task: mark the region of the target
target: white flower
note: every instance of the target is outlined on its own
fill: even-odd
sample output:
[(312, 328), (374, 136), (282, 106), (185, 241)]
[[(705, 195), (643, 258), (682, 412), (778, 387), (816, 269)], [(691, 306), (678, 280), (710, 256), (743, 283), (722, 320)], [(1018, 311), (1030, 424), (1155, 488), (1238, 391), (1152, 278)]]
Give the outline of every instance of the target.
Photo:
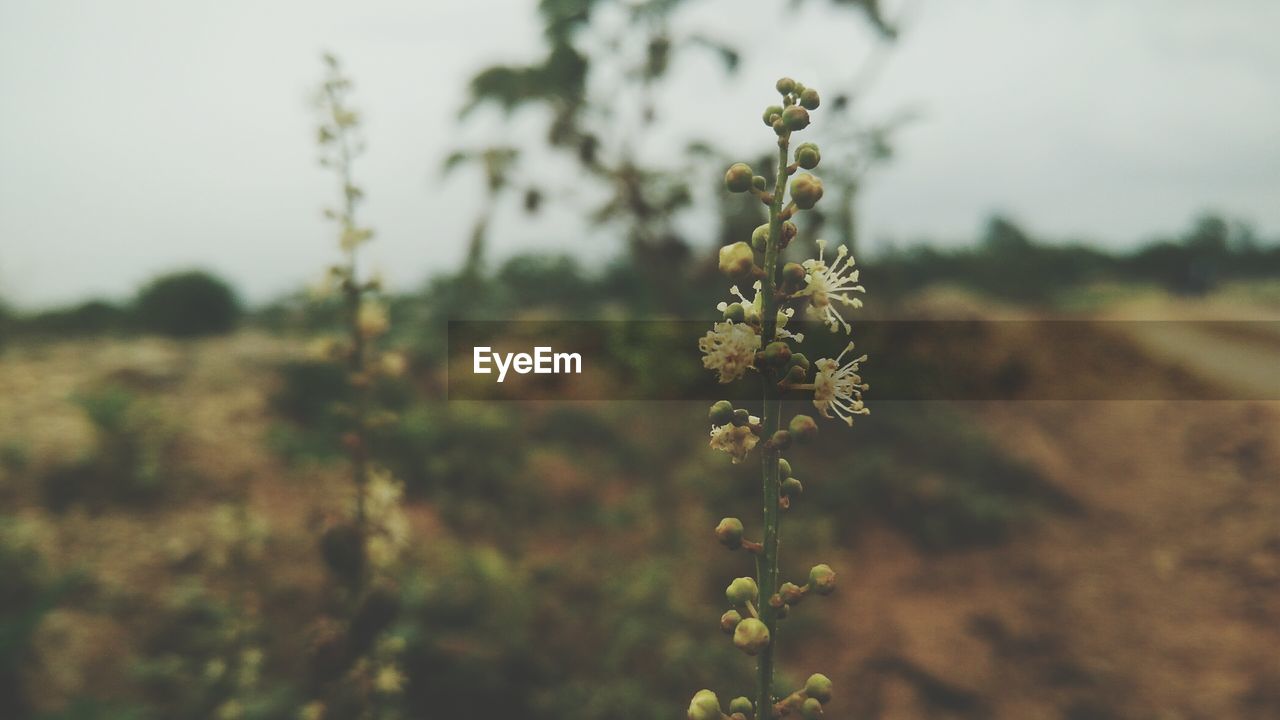
[[(744, 310), (744, 322), (756, 327), (760, 324), (763, 305), (762, 282), (757, 280), (752, 286), (755, 292), (754, 298), (749, 301), (736, 284), (731, 287), (730, 292), (738, 297)], [(803, 333), (793, 333), (785, 329), (786, 322), (795, 314), (792, 308), (778, 310), (776, 318), (776, 334), (778, 339), (792, 339), (798, 343), (803, 341), (804, 337)], [(722, 302), (717, 305), (717, 309), (723, 312), (728, 311), (729, 303)]]
[(728, 453), (735, 464), (743, 460), (756, 445), (759, 439), (749, 426), (759, 424), (761, 418), (750, 416), (747, 425), (739, 426), (731, 424), (711, 428), (709, 446), (713, 449)]
[(762, 343), (755, 330), (747, 324), (725, 321), (714, 323), (712, 330), (698, 340), (698, 348), (704, 353), (703, 366), (718, 373), (720, 383), (729, 383), (743, 376), (754, 365), (755, 355)]
[(814, 392), (813, 404), (824, 417), (831, 418), (833, 409), (836, 416), (851, 426), (853, 422), (853, 415), (866, 415), (870, 413), (862, 401), (862, 392), (870, 387), (863, 383), (858, 371), (860, 363), (868, 359), (865, 354), (841, 366), (840, 363), (846, 353), (853, 349), (854, 345), (851, 341), (836, 359), (823, 358), (816, 361), (816, 376), (811, 388)]
[(834, 332), (842, 327), (847, 333), (851, 329), (849, 324), (835, 309), (832, 302), (839, 302), (854, 309), (862, 307), (861, 300), (850, 296), (851, 292), (865, 293), (865, 288), (857, 283), (859, 276), (854, 260), (844, 245), (838, 248), (835, 260), (829, 267), (825, 262), (825, 240), (818, 240), (819, 258), (806, 260), (803, 264), (807, 272), (807, 287), (796, 295), (809, 297), (811, 314), (822, 321)]

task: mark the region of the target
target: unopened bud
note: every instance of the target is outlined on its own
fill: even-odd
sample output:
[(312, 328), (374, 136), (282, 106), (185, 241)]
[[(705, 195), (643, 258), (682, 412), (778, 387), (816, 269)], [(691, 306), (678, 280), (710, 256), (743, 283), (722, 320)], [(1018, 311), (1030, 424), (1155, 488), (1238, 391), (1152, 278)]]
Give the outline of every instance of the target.
[(731, 403), (727, 400), (720, 400), (711, 405), (708, 414), (708, 418), (712, 426), (719, 427), (730, 423), (733, 415), (734, 409)]
[(720, 627), (725, 634), (732, 634), (738, 625), (742, 620), (742, 615), (736, 610), (732, 609), (727, 611), (721, 616), (720, 623)]
[(754, 706), (751, 700), (746, 697), (737, 697), (732, 700), (729, 705), (729, 713), (740, 713), (749, 718), (754, 712)]
[(796, 177), (791, 184), (792, 201), (801, 209), (811, 209), (821, 198), (823, 194), (823, 186), (821, 180), (811, 174), (803, 174)]
[(750, 421), (750, 413), (745, 409), (735, 409), (732, 414), (731, 421), (733, 425), (741, 427), (747, 425)]
[(751, 243), (752, 247), (757, 251), (762, 253), (766, 251), (770, 228), (768, 223), (759, 226), (752, 232)]
[(793, 477), (788, 477), (781, 482), (780, 491), (783, 497), (794, 498), (800, 496), (803, 492), (803, 487), (801, 482), (797, 479)]
[(775, 341), (768, 344), (764, 350), (764, 359), (767, 364), (772, 365), (776, 367), (785, 366), (790, 359), (792, 353), (789, 345), (782, 341)]
[(804, 691), (809, 698), (815, 699), (824, 704), (830, 701), (832, 697), (832, 683), (830, 679), (823, 674), (815, 673), (810, 676), (805, 684)]
[(757, 175), (752, 178), (752, 188), (758, 191), (764, 191), (767, 186), (767, 181), (763, 176)]
[(809, 125), (810, 121), (809, 115), (807, 110), (800, 106), (789, 106), (784, 111), (781, 117), (783, 123), (787, 130), (794, 131), (802, 130)]
[(706, 688), (697, 692), (693, 697), (689, 706), (687, 716), (688, 720), (721, 720), (721, 713), (719, 701), (715, 693)]
[(810, 571), (808, 584), (813, 591), (820, 595), (829, 595), (834, 591), (835, 587), (836, 577), (834, 571), (826, 564), (820, 564), (814, 566)]
[(779, 105), (769, 105), (764, 111), (762, 117), (765, 125), (772, 127), (775, 120), (781, 117), (784, 109)]
[(727, 190), (736, 193), (746, 192), (751, 186), (753, 174), (751, 169), (747, 164), (739, 162), (734, 164), (729, 167), (725, 175), (725, 185)]
[(805, 88), (800, 94), (799, 99), (801, 106), (809, 110), (816, 110), (820, 104), (820, 98), (818, 92), (812, 88)]
[(785, 383), (791, 385), (802, 385), (807, 378), (807, 373), (805, 369), (796, 365), (792, 365), (787, 370), (784, 380)]
[(809, 170), (817, 167), (820, 161), (820, 154), (818, 146), (813, 143), (804, 143), (797, 148), (795, 156), (797, 164), (802, 168)]
[(805, 443), (812, 441), (816, 436), (819, 428), (813, 418), (807, 415), (796, 415), (789, 423), (788, 428), (796, 440), (800, 442)]
[(782, 276), (783, 284), (792, 287), (798, 287), (806, 282), (807, 273), (803, 266), (794, 262), (789, 262), (784, 265), (782, 272)]
[(813, 698), (807, 698), (801, 706), (801, 717), (805, 720), (816, 720), (823, 717), (823, 713), (822, 704), (817, 700)]
[(757, 600), (758, 596), (758, 587), (754, 579), (747, 577), (743, 577), (733, 580), (726, 589), (726, 598), (729, 603), (734, 606), (739, 606), (749, 602), (753, 602)]
[(803, 599), (804, 594), (800, 587), (790, 582), (786, 582), (779, 588), (779, 594), (783, 602), (787, 604), (794, 604)]
[(781, 477), (789, 477), (792, 472), (792, 468), (788, 460), (784, 458), (779, 458), (778, 463), (779, 472)]
[(785, 450), (791, 447), (793, 439), (792, 434), (787, 430), (778, 430), (770, 437), (770, 442), (773, 447), (779, 450)]
[(807, 357), (802, 353), (793, 353), (791, 360), (789, 364), (793, 366), (799, 366), (807, 371), (810, 367), (810, 362)]
[(715, 529), (715, 534), (719, 542), (729, 549), (734, 550), (741, 547), (744, 530), (742, 522), (737, 518), (724, 518), (719, 523)]
[(755, 618), (744, 618), (735, 630), (733, 638), (734, 645), (747, 654), (753, 656), (770, 644), (770, 634), (768, 628), (763, 622)]
[(754, 256), (751, 248), (747, 243), (737, 242), (721, 248), (719, 252), (719, 270), (726, 275), (734, 279), (744, 279), (751, 276), (754, 265)]
[(798, 233), (798, 229), (795, 223), (790, 221), (783, 222), (782, 233), (782, 244), (785, 245), (795, 238)]
[(776, 88), (779, 93), (784, 95), (793, 92), (796, 87), (796, 83), (791, 77), (783, 77), (777, 81)]

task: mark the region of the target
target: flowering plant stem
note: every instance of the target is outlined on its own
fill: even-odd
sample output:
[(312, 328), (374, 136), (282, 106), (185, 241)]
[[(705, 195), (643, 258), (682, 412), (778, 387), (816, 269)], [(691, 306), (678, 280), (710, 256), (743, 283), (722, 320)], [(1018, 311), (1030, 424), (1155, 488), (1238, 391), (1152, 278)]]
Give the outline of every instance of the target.
[[(778, 545), (780, 518), (779, 504), (780, 498), (779, 451), (770, 444), (762, 454), (763, 504), (763, 550), (757, 560), (757, 578), (761, 593), (760, 616), (771, 636), (776, 638), (777, 612), (767, 600), (778, 590)], [(766, 345), (775, 339), (777, 327), (776, 271), (781, 242), (783, 200), (786, 190), (789, 141), (789, 134), (778, 137), (779, 150), (777, 175), (770, 211), (769, 232), (764, 261), (765, 279), (762, 316), (762, 342)], [(771, 437), (779, 430), (781, 417), (780, 389), (774, 377), (766, 377), (763, 385), (762, 436)], [(760, 651), (757, 708), (771, 708), (774, 665), (774, 642)]]
[(729, 550), (745, 550), (755, 556), (756, 577), (737, 577), (724, 591), (730, 608), (721, 616), (720, 627), (741, 651), (757, 658), (758, 684), (755, 700), (744, 696), (731, 699), (727, 716), (717, 695), (707, 688), (693, 695), (687, 720), (771, 720), (796, 713), (806, 720), (820, 718), (833, 693), (830, 679), (819, 673), (811, 674), (802, 688), (776, 697), (774, 683), (778, 624), (809, 595), (830, 595), (835, 589), (835, 572), (825, 563), (812, 566), (806, 583), (779, 582), (780, 513), (792, 508), (804, 489), (785, 453), (796, 443), (811, 443), (819, 429), (810, 415), (795, 414), (783, 428), (781, 399), (784, 392), (813, 392), (812, 403), (822, 417), (853, 423), (854, 416), (869, 414), (861, 395), (868, 387), (857, 372), (864, 356), (844, 361), (852, 342), (836, 357), (811, 360), (798, 351), (805, 335), (787, 324), (799, 311), (823, 322), (832, 333), (852, 329), (838, 307), (857, 309), (862, 302), (852, 295), (863, 292), (853, 260), (842, 246), (828, 265), (823, 240), (816, 240), (820, 256), (800, 263), (781, 264), (781, 253), (799, 232), (792, 218), (797, 212), (812, 209), (824, 194), (820, 178), (796, 172), (816, 168), (821, 158), (816, 143), (802, 143), (795, 149), (795, 162), (789, 164), (791, 134), (810, 125), (809, 112), (820, 107), (818, 92), (786, 77), (777, 82), (782, 104), (767, 106), (761, 120), (777, 134), (778, 169), (772, 193), (764, 176), (755, 175), (746, 163), (733, 163), (725, 174), (725, 189), (735, 193), (751, 193), (769, 208), (769, 221), (753, 230), (750, 241), (736, 241), (719, 249), (719, 269), (737, 283), (753, 282), (755, 298), (748, 298), (736, 284), (728, 290), (741, 302), (720, 302), (717, 307), (724, 315), (698, 343), (704, 367), (717, 373), (720, 383), (728, 384), (755, 373), (763, 384), (761, 417), (722, 399), (709, 407), (710, 447), (728, 453), (736, 464), (758, 447), (762, 456), (763, 540), (759, 542), (744, 537), (744, 524), (739, 518), (724, 517), (714, 530), (718, 541)]

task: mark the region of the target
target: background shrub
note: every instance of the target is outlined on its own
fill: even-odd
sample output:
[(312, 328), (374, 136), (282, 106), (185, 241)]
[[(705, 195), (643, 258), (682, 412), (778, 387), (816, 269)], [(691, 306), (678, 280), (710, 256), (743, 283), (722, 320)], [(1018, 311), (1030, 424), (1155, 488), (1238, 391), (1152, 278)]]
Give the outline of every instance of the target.
[(233, 290), (226, 282), (203, 271), (189, 271), (159, 277), (140, 291), (136, 305), (137, 321), (141, 329), (173, 337), (195, 337), (228, 333), (235, 328), (240, 317), (241, 308)]

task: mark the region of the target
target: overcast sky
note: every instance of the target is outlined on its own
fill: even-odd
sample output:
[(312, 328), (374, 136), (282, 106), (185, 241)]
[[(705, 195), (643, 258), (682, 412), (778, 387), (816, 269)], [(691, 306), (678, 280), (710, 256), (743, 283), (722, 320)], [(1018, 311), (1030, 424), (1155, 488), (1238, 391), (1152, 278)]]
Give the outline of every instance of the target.
[[(316, 165), (309, 91), (320, 78), (319, 52), (330, 48), (344, 58), (357, 83), (356, 102), (366, 116), (370, 150), (357, 171), (370, 197), (364, 218), (379, 232), (370, 254), (394, 287), (412, 288), (430, 273), (457, 265), (476, 206), (470, 197), (479, 181), (463, 174), (442, 182), (438, 166), (451, 147), (492, 138), (499, 119), (488, 113), (462, 128), (456, 119), (469, 75), (489, 63), (532, 59), (540, 46), (533, 0), (220, 2), (4, 0), (0, 16), (0, 297), (29, 308), (96, 295), (124, 298), (146, 277), (175, 267), (204, 266), (229, 276), (251, 300), (263, 300), (315, 279), (335, 256), (334, 242), (318, 211), (332, 196), (331, 182)], [(896, 161), (877, 173), (864, 196), (864, 234), (872, 243), (929, 238), (947, 243), (972, 237), (991, 211), (1007, 212), (1040, 235), (1122, 245), (1185, 227), (1196, 212), (1210, 207), (1251, 222), (1269, 237), (1280, 232), (1280, 4), (1271, 0), (917, 0), (864, 108), (868, 118), (915, 107), (922, 117), (901, 134)], [(750, 53), (738, 76), (726, 80), (709, 61), (688, 60), (665, 98), (697, 98), (695, 118), (729, 151), (755, 155), (769, 147), (768, 132), (755, 120), (778, 74), (793, 75), (831, 94), (852, 78), (875, 42), (855, 14), (810, 0), (799, 19), (813, 37), (789, 33), (786, 53)], [(566, 212), (531, 222), (509, 212), (494, 227), (493, 246), (499, 256), (530, 248), (558, 248), (598, 259), (620, 248), (591, 235)], [(740, 0), (690, 0), (679, 23), (748, 47), (775, 47), (777, 12), (744, 13)], [(516, 135), (536, 126), (526, 117)]]

